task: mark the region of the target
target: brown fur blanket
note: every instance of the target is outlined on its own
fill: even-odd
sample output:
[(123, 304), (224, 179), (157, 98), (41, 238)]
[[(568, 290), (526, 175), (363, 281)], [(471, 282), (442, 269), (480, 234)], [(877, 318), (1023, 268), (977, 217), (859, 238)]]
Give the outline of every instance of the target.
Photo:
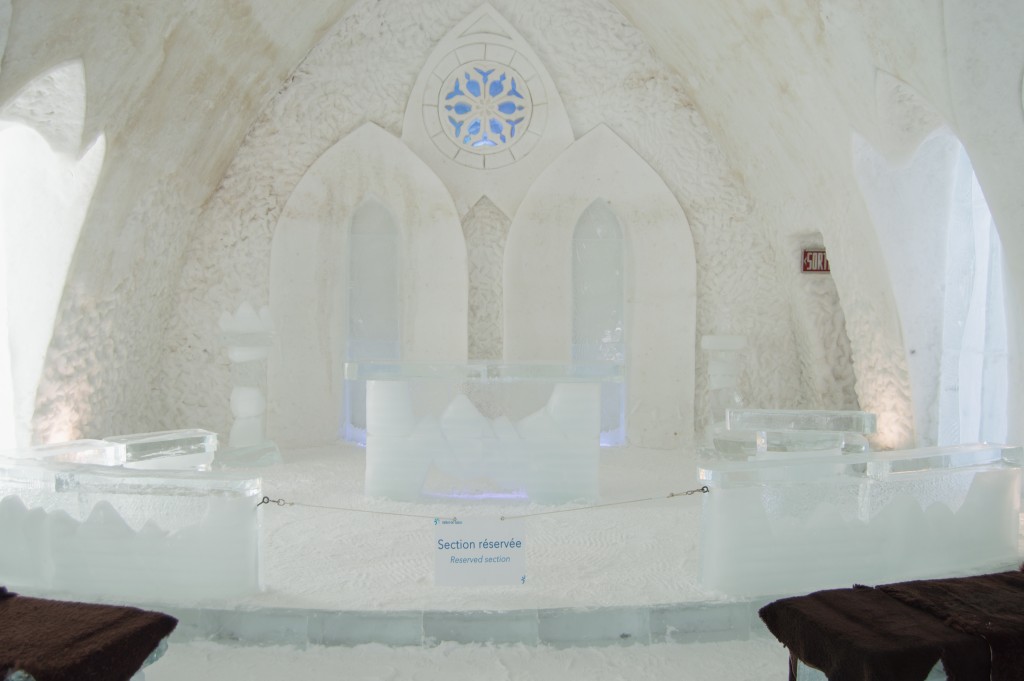
[(1024, 681), (1024, 573), (1016, 571), (973, 577), (916, 581), (880, 586), (879, 590), (902, 603), (933, 616), (950, 628), (985, 639), (991, 654), (991, 681)]
[(177, 620), (165, 614), (127, 607), (56, 601), (18, 596), (0, 586), (0, 679), (12, 671), (20, 670), (30, 674), (38, 681), (129, 681), (159, 644), (177, 626)]
[(824, 672), (830, 681), (923, 681), (940, 658), (950, 674), (956, 669), (957, 681), (988, 681), (989, 650), (982, 639), (948, 628), (934, 617), (903, 604), (877, 589), (858, 587), (816, 592), (809, 595), (778, 600), (762, 608), (759, 613), (769, 630), (800, 660)]

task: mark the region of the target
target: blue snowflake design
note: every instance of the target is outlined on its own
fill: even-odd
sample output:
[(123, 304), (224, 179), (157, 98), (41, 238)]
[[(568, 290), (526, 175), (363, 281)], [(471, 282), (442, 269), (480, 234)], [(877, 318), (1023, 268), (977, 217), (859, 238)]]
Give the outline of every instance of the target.
[(442, 91), (440, 111), (447, 135), (457, 143), (478, 153), (485, 154), (499, 150), (512, 144), (528, 124), (530, 116), (530, 102), (529, 91), (522, 76), (506, 66), (485, 62), (463, 65)]

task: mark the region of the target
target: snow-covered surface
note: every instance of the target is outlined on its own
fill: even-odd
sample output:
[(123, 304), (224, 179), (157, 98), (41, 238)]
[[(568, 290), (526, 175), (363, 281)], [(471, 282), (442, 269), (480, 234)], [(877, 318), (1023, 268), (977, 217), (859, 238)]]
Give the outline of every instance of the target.
[(364, 453), (359, 447), (336, 446), (284, 452), (284, 465), (262, 469), (264, 493), (271, 498), (320, 507), (268, 505), (262, 511), (263, 592), (236, 604), (243, 608), (277, 607), (342, 610), (509, 610), (590, 606), (624, 606), (702, 601), (724, 598), (702, 590), (697, 583), (697, 544), (701, 502), (699, 495), (668, 499), (666, 495), (699, 487), (695, 457), (680, 452), (625, 449), (601, 450), (601, 504), (657, 497), (653, 501), (529, 517), (526, 522), (527, 584), (513, 587), (440, 588), (433, 585), (434, 516), (496, 517), (570, 509), (576, 506), (538, 506), (523, 502), (493, 502), (446, 500), (425, 504), (366, 498), (363, 493)]
[(181, 681), (187, 679), (216, 679), (226, 681), (260, 679), (301, 679), (308, 681), (343, 678), (357, 680), (380, 679), (467, 681), (490, 679), (545, 681), (585, 680), (592, 681), (671, 679), (675, 681), (756, 681), (785, 678), (789, 653), (772, 638), (756, 638), (746, 641), (711, 643), (642, 645), (556, 649), (548, 647), (443, 644), (434, 648), (410, 647), (398, 648), (375, 644), (352, 647), (312, 647), (305, 649), (287, 646), (245, 647), (206, 642), (172, 643), (164, 657), (145, 670), (146, 681)]

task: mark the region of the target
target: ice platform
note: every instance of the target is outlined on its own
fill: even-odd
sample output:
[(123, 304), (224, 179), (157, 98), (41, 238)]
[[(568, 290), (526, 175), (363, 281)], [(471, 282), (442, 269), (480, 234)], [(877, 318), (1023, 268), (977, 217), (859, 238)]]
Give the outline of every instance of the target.
[[(730, 594), (709, 587), (699, 579), (702, 500), (713, 495), (667, 496), (701, 486), (696, 453), (625, 448), (601, 450), (597, 458), (600, 503), (645, 499), (641, 502), (576, 511), (580, 504), (539, 504), (527, 499), (486, 499), (428, 498), (409, 503), (364, 495), (365, 450), (353, 444), (282, 451), (284, 464), (259, 468), (265, 495), (296, 505), (262, 505), (260, 527), (262, 591), (242, 595), (152, 594), (131, 603), (171, 614), (180, 619), (176, 641), (206, 639), (257, 644), (430, 646), (444, 642), (467, 643), (500, 642), (553, 647), (623, 645), (642, 643), (734, 641), (769, 636), (756, 614), (768, 598)], [(557, 511), (526, 518), (528, 580), (523, 585), (495, 587), (435, 587), (432, 517), (491, 517)], [(27, 595), (50, 596), (48, 589), (20, 590)], [(1016, 567), (1017, 556), (1003, 570)]]
[(754, 457), (744, 461), (711, 456), (701, 461), (700, 475), (712, 491), (704, 499), (700, 550), (702, 583), (709, 588), (743, 596), (797, 593), (864, 583), (918, 579), (1001, 569), (1018, 561), (1022, 448), (992, 445), (963, 445), (948, 447), (837, 455), (825, 453), (766, 459)]
[(259, 513), (256, 508), (261, 496), (260, 479), (248, 473), (208, 472), (169, 470), (139, 470), (118, 466), (67, 462), (54, 457), (40, 458), (0, 458), (0, 547), (0, 582), (20, 593), (35, 592), (46, 597), (91, 598), (119, 601), (155, 598), (181, 599), (235, 596), (259, 591)]

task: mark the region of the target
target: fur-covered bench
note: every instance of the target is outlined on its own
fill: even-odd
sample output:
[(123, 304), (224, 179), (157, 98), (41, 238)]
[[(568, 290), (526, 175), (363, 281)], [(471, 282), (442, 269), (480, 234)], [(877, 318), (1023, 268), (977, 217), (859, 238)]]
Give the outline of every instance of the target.
[(15, 678), (30, 678), (36, 681), (129, 681), (177, 625), (177, 620), (169, 615), (129, 607), (58, 601), (20, 596), (0, 587), (0, 679)]
[(959, 681), (1024, 681), (1024, 573), (1015, 571), (981, 576), (907, 582), (880, 586), (820, 591), (808, 595), (778, 600), (762, 608), (759, 614), (769, 629), (791, 652), (790, 679), (795, 679), (799, 661), (824, 673), (830, 681), (923, 681), (940, 661), (949, 678)]

